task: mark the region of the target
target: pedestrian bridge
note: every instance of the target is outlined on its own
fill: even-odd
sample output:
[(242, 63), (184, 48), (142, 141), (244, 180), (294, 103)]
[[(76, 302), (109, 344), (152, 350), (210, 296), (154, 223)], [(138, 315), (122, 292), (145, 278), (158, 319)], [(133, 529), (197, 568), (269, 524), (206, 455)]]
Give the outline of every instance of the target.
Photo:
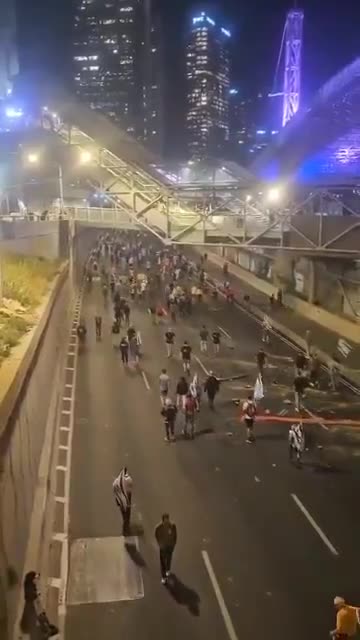
[[(134, 139), (105, 117), (77, 102), (61, 99), (43, 109), (42, 124), (60, 137), (63, 143), (75, 145), (89, 156), (89, 171), (93, 176), (96, 189), (100, 182), (112, 209), (83, 207), (65, 209), (57, 214), (83, 224), (129, 228), (145, 228), (166, 244), (227, 245), (247, 250), (270, 251), (280, 247), (284, 250), (324, 257), (353, 257), (359, 255), (360, 238), (359, 217), (349, 208), (346, 217), (341, 215), (328, 219), (322, 209), (316, 209), (320, 193), (307, 194), (304, 201), (270, 208), (269, 204), (259, 191), (259, 185), (251, 182), (246, 175), (211, 183), (184, 185), (178, 184), (176, 176), (163, 169), (159, 160)], [(339, 205), (337, 196), (330, 196)], [(305, 215), (309, 208), (313, 215)], [(324, 201), (322, 190), (319, 199)]]
[[(80, 104), (69, 102), (61, 104), (51, 104), (43, 113), (42, 121), (44, 127), (57, 133), (64, 143), (76, 145), (82, 150), (90, 152), (94, 181), (103, 184), (107, 198), (113, 206), (112, 210), (107, 209), (75, 208), (67, 210), (63, 214), (84, 224), (144, 227), (166, 243), (193, 244), (215, 244), (219, 243), (239, 246), (280, 245), (281, 230), (270, 224), (268, 212), (258, 202), (248, 201), (246, 185), (236, 179), (222, 184), (198, 186), (190, 190), (181, 187), (162, 170), (158, 160), (136, 141), (103, 116)], [(262, 242), (256, 243), (258, 237)]]

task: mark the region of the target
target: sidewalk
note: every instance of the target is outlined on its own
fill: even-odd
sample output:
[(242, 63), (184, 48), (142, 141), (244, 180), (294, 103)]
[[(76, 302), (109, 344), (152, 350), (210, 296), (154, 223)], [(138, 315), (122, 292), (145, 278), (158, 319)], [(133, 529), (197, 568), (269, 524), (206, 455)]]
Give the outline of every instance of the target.
[[(233, 263), (229, 263), (229, 274), (227, 278), (234, 292), (236, 301), (239, 305), (245, 308), (261, 322), (266, 314), (271, 320), (271, 324), (274, 330), (305, 351), (307, 346), (305, 338), (306, 332), (310, 331), (311, 346), (317, 350), (320, 358), (327, 366), (335, 355), (339, 362), (342, 373), (355, 387), (360, 388), (360, 372), (358, 368), (360, 361), (360, 346), (346, 340), (352, 350), (346, 359), (337, 348), (339, 340), (342, 336), (324, 328), (312, 320), (310, 320), (286, 307), (270, 306), (269, 297), (272, 292), (276, 293), (276, 289), (271, 283), (261, 282), (262, 288), (270, 290), (268, 295), (253, 286), (247, 281), (247, 276), (253, 282), (260, 279)], [(212, 279), (215, 284), (223, 284), (224, 280), (222, 269), (225, 260), (216, 254), (209, 252), (205, 269), (211, 282)], [(249, 305), (244, 300), (244, 295), (248, 295), (250, 299)]]

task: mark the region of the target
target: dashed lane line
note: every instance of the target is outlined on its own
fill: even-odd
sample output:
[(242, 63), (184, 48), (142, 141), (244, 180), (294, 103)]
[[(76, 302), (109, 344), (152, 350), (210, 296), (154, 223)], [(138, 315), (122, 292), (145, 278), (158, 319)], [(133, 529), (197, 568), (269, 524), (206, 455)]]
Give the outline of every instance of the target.
[(224, 336), (231, 340), (232, 340), (232, 338), (230, 334), (222, 327), (219, 325), (217, 325), (218, 328)]
[(194, 355), (194, 358), (204, 372), (208, 377), (209, 373), (209, 372), (205, 366), (202, 362), (198, 357), (199, 356)]
[(226, 604), (219, 585), (218, 581), (207, 551), (202, 550), (201, 554), (213, 588), (215, 593), (215, 594), (226, 629), (230, 640), (239, 640), (237, 635)]
[(151, 387), (145, 372), (143, 370), (141, 373), (146, 389), (149, 391), (151, 390)]
[(306, 508), (296, 494), (292, 493), (291, 492), (291, 496), (295, 503), (301, 511), (322, 540), (326, 546), (334, 556), (339, 556), (339, 553), (332, 544), (326, 535), (319, 526)]

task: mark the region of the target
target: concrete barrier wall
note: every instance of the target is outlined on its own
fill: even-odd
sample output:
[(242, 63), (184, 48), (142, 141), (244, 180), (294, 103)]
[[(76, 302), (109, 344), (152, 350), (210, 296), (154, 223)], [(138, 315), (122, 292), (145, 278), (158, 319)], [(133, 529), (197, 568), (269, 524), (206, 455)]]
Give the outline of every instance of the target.
[[(27, 375), (25, 381), (20, 380), (20, 390), (12, 387), (9, 393), (13, 396), (6, 399), (3, 408), (5, 413), (13, 406), (9, 419), (1, 424), (2, 432), (0, 438), (1, 473), (0, 478), (0, 567), (3, 571), (2, 584), (5, 594), (6, 611), (8, 631), (13, 627), (22, 576), (35, 490), (37, 485), (40, 459), (53, 388), (58, 379), (58, 366), (65, 354), (65, 347), (69, 329), (70, 313), (70, 290), (66, 272), (54, 293), (54, 301), (49, 302), (52, 309), (35, 354), (30, 354), (30, 362), (24, 360), (22, 376)], [(1, 639), (7, 636), (0, 633)]]
[(9, 222), (0, 221), (0, 243), (2, 252), (15, 253), (52, 259), (57, 259), (59, 257), (59, 222), (46, 222), (48, 221), (37, 222), (19, 221)]

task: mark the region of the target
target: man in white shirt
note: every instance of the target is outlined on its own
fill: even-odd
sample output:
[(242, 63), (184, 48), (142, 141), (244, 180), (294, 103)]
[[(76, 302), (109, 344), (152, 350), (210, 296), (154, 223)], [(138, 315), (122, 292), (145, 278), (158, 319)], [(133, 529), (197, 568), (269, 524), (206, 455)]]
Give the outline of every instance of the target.
[(117, 478), (113, 481), (113, 490), (117, 506), (119, 507), (123, 518), (123, 535), (128, 536), (130, 532), (131, 504), (132, 499), (133, 481), (126, 467), (124, 467)]

